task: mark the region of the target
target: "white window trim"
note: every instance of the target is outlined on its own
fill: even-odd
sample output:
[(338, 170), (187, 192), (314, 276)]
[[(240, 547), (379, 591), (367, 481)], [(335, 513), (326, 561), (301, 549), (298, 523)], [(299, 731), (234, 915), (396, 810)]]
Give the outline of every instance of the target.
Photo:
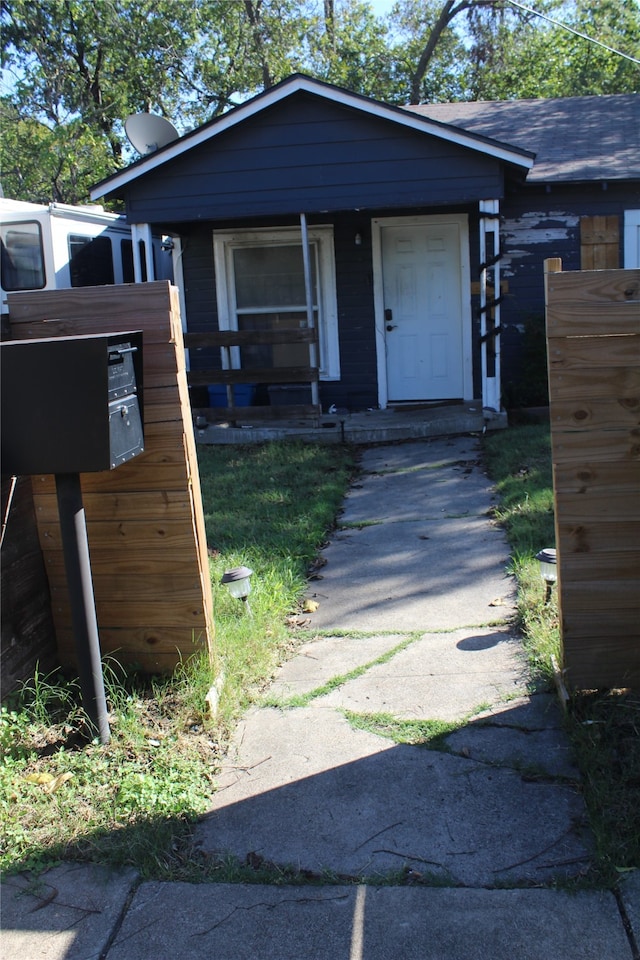
[[(301, 243), (301, 230), (296, 227), (269, 228), (213, 230), (214, 259), (219, 330), (237, 330), (237, 318), (230, 251), (244, 245), (267, 244), (271, 245)], [(315, 225), (308, 228), (309, 241), (317, 243), (319, 272), (318, 285), (319, 315), (323, 324), (324, 355), (321, 359), (320, 379), (324, 381), (335, 381), (340, 379), (337, 297), (333, 227), (329, 225)], [(240, 348), (231, 348), (231, 363), (234, 368), (240, 368)]]
[(626, 210), (624, 216), (624, 269), (640, 268), (640, 210)]

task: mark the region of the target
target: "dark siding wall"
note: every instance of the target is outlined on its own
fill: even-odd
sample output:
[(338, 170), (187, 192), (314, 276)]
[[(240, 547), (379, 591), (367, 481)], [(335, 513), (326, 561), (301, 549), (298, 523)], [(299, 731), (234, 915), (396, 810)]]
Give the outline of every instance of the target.
[[(189, 332), (208, 332), (217, 329), (217, 309), (212, 237), (213, 225), (209, 224), (193, 225), (179, 231), (182, 236), (182, 263), (186, 312)], [(218, 350), (200, 348), (189, 350), (190, 367), (195, 370), (220, 368), (220, 355)], [(192, 387), (191, 392), (192, 407), (208, 406), (208, 396), (206, 388)]]
[[(378, 397), (376, 359), (372, 260), (370, 218), (366, 216), (350, 215), (335, 218), (335, 242), (341, 365), (341, 383), (320, 385), (324, 409), (331, 403), (349, 410), (361, 410), (377, 406)], [(361, 246), (355, 243), (355, 235), (360, 234)]]
[(243, 123), (143, 177), (126, 194), (127, 216), (133, 223), (295, 214), (301, 212), (456, 203), (503, 195), (502, 164), (489, 156), (300, 92)]
[[(332, 223), (334, 227), (341, 377), (340, 382), (320, 381), (320, 401), (325, 411), (332, 404), (354, 411), (375, 407), (378, 401), (377, 368), (375, 334), (371, 224), (372, 218), (393, 215), (428, 215), (438, 212), (433, 208), (410, 208), (403, 210), (380, 209), (371, 211), (310, 218), (310, 223)], [(200, 225), (184, 224), (179, 231), (183, 236), (183, 266), (189, 332), (205, 332), (217, 328), (217, 313), (212, 235), (214, 228), (225, 229), (240, 225), (236, 222), (225, 221)], [(474, 396), (480, 396), (479, 330), (480, 326), (477, 298), (473, 298)], [(220, 362), (219, 351), (193, 348), (190, 353), (191, 369), (218, 368)], [(469, 218), (472, 281), (478, 279), (478, 219), (475, 211)], [(297, 223), (291, 218), (282, 217), (277, 220), (251, 222), (251, 226), (287, 226)], [(207, 405), (206, 391), (194, 388), (191, 398), (195, 407)], [(450, 212), (466, 212), (463, 207), (451, 207)], [(360, 235), (361, 244), (355, 244), (356, 233)]]
[(544, 335), (544, 260), (553, 257), (562, 257), (564, 271), (580, 271), (580, 221), (582, 217), (613, 214), (619, 216), (621, 264), (624, 209), (640, 208), (640, 185), (608, 184), (606, 190), (599, 184), (553, 187), (548, 193), (544, 187), (522, 188), (509, 195), (502, 207), (502, 225), (504, 257), (502, 263), (503, 277), (510, 284), (502, 310), (503, 332), (503, 384), (507, 404), (531, 403), (527, 395), (531, 392), (529, 359), (532, 350), (540, 351)]

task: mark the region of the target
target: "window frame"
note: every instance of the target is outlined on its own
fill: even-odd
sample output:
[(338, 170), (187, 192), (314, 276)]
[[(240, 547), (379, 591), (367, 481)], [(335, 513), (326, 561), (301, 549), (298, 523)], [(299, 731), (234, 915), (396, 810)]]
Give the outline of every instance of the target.
[(32, 285), (8, 286), (6, 282), (6, 273), (2, 279), (2, 289), (8, 292), (15, 292), (45, 289), (47, 286), (47, 268), (44, 245), (42, 224), (36, 219), (30, 220), (8, 221), (2, 223), (2, 245), (6, 253), (6, 256), (10, 258), (10, 249), (6, 242), (7, 237), (12, 228), (18, 228), (17, 232), (20, 232), (20, 228), (35, 226), (37, 228), (34, 233), (37, 237), (40, 256), (42, 283), (37, 285)]
[[(213, 230), (213, 237), (216, 292), (218, 312), (218, 325), (220, 330), (236, 330), (238, 313), (235, 298), (235, 280), (233, 258), (233, 251), (238, 248), (252, 246), (280, 246), (302, 245), (301, 229), (294, 227), (243, 228), (228, 230)], [(315, 225), (308, 228), (309, 243), (315, 247), (317, 258), (317, 274), (319, 330), (319, 379), (325, 381), (335, 381), (340, 379), (337, 297), (333, 225)], [(232, 368), (240, 369), (240, 348), (235, 347), (230, 350)], [(223, 367), (225, 359), (223, 350)]]

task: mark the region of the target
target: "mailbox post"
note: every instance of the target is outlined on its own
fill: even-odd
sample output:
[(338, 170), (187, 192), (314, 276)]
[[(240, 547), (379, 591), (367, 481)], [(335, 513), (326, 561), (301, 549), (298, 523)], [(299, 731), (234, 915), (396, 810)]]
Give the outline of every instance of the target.
[(105, 744), (110, 738), (85, 515), (79, 473), (114, 469), (144, 451), (142, 404), (142, 332), (131, 332), (4, 342), (0, 346), (2, 362), (2, 473), (17, 475), (51, 473), (55, 475), (60, 527), (83, 702), (90, 723)]

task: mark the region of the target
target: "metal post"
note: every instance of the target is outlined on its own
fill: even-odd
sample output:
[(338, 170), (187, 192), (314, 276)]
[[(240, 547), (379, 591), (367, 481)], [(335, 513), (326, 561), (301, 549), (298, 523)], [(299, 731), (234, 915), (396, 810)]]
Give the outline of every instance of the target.
[(73, 628), (84, 708), (92, 727), (98, 731), (102, 744), (108, 744), (110, 737), (96, 614), (85, 517), (79, 473), (56, 474), (56, 489), (65, 566), (67, 577)]

